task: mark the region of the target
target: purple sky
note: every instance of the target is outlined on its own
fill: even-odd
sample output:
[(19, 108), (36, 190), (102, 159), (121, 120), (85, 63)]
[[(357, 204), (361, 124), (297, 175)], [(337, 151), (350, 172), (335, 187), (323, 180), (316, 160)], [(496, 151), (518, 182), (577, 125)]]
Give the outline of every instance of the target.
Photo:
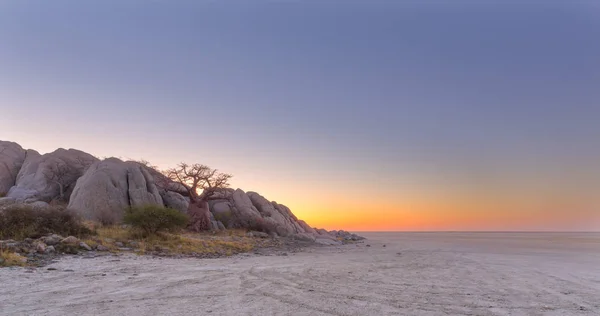
[[(561, 209), (547, 208), (555, 219), (578, 213), (578, 221), (562, 227), (559, 221), (524, 224), (518, 228), (600, 229), (600, 106), (600, 5), (593, 1), (454, 1), (444, 4), (438, 1), (270, 1), (49, 1), (0, 1), (0, 139), (12, 140), (45, 153), (59, 147), (75, 147), (97, 155), (147, 159), (165, 168), (180, 161), (201, 162), (235, 174), (234, 184), (288, 204), (314, 222), (324, 210), (333, 218), (346, 216), (347, 204), (363, 203), (351, 212), (371, 212), (365, 195), (405, 216), (404, 202), (422, 199), (444, 202), (452, 195), (482, 213), (492, 212), (478, 201), (484, 195), (490, 201), (529, 197), (521, 209), (517, 201), (505, 212), (544, 213), (530, 211), (530, 199), (542, 205), (561, 205)], [(323, 200), (345, 200), (322, 209)], [(510, 225), (496, 227), (483, 225), (481, 229), (511, 229)], [(447, 209), (427, 211), (449, 217)], [(403, 227), (401, 215), (390, 229)]]

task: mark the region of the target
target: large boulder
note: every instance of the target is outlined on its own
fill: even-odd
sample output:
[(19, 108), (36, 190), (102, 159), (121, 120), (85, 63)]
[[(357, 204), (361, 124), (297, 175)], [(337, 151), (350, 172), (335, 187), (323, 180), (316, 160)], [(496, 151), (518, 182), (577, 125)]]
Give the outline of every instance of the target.
[(21, 200), (35, 197), (39, 199), (48, 201), (57, 198), (62, 198), (67, 199), (73, 189), (78, 178), (82, 176), (87, 168), (98, 159), (87, 153), (73, 149), (66, 150), (61, 148), (51, 153), (41, 155), (34, 151), (28, 151), (24, 162), (17, 176), (15, 187), (9, 192), (8, 196)]
[(91, 165), (87, 171), (77, 182), (70, 199), (69, 208), (79, 212), (85, 219), (98, 220), (104, 222), (112, 222), (120, 220), (126, 208), (132, 206), (155, 205), (163, 206), (163, 200), (149, 172), (137, 163), (133, 162), (124, 162), (116, 158), (110, 158)]
[(298, 229), (299, 225), (295, 224), (295, 217), (290, 217), (291, 211), (286, 207), (273, 202), (269, 202), (266, 198), (255, 192), (248, 192), (247, 194), (253, 204), (267, 222), (272, 223), (278, 227), (277, 234), (285, 236), (290, 234), (303, 233), (303, 229)]
[(16, 183), (17, 176), (27, 156), (27, 151), (22, 148), (19, 144), (12, 142), (4, 141), (0, 141), (0, 195), (6, 194)]
[(178, 193), (171, 191), (164, 191), (160, 193), (166, 207), (171, 208), (178, 210), (183, 213), (187, 213), (189, 206), (190, 202), (189, 198), (187, 198)]
[(233, 192), (232, 196), (232, 200), (234, 207), (234, 211), (235, 215), (244, 221), (252, 221), (257, 219), (261, 219), (262, 217), (260, 213), (256, 208), (246, 193), (242, 189), (238, 189)]

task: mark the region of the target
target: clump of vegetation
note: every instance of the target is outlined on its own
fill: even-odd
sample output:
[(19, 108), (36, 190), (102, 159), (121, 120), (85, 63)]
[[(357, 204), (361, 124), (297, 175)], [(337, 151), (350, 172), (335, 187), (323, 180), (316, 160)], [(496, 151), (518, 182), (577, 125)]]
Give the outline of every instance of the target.
[(0, 192), (0, 198), (6, 197), (6, 193), (4, 192)]
[(130, 247), (139, 254), (158, 253), (166, 255), (183, 255), (194, 256), (229, 255), (250, 251), (256, 247), (258, 241), (245, 235), (245, 230), (230, 230), (214, 234), (206, 232), (198, 233), (173, 234), (164, 232), (156, 234), (148, 235), (140, 234), (140, 230), (124, 228), (120, 226), (106, 226), (97, 228), (97, 235), (90, 239), (83, 241), (92, 247), (96, 245), (100, 244), (106, 247), (111, 251), (119, 251), (119, 247), (115, 245), (118, 241), (127, 247)]
[(123, 222), (132, 226), (133, 228), (141, 230), (144, 234), (146, 236), (154, 235), (162, 231), (176, 231), (182, 229), (187, 225), (189, 220), (187, 215), (182, 213), (177, 210), (153, 205), (149, 205), (147, 206), (130, 208), (126, 211)]
[(12, 252), (13, 251), (4, 250), (0, 248), (0, 267), (20, 266), (24, 266), (26, 264), (27, 260), (26, 258), (16, 253)]
[(72, 211), (61, 207), (51, 207), (43, 209), (34, 209), (30, 207), (20, 205), (16, 205), (6, 209), (0, 213), (0, 239), (5, 239), (9, 238), (19, 240), (27, 238), (38, 238), (50, 234), (57, 234), (65, 236), (71, 235), (80, 237), (91, 235), (93, 232), (87, 227), (84, 224), (80, 217)]

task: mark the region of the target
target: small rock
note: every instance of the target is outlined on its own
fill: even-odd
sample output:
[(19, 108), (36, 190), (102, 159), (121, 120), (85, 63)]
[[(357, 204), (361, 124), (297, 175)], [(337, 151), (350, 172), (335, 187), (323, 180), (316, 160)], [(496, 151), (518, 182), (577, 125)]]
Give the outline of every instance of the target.
[(62, 240), (61, 241), (62, 244), (77, 245), (80, 243), (79, 239), (73, 236), (70, 236)]
[(33, 239), (31, 238), (26, 238), (25, 237), (24, 242), (30, 244), (33, 242)]
[(125, 246), (124, 245), (122, 242), (115, 242), (114, 245), (121, 248)]
[(74, 272), (74, 270), (70, 269), (67, 269), (62, 271), (66, 272)]
[(371, 247), (371, 245), (369, 244), (367, 244), (366, 247)]
[(55, 251), (55, 247), (53, 246), (47, 246), (45, 250), (46, 255), (47, 254), (56, 252)]
[(385, 243), (383, 246), (384, 247), (386, 247)]
[(134, 248), (138, 248), (139, 247), (139, 243), (135, 241), (129, 241), (128, 243), (130, 247)]
[(49, 271), (55, 271), (58, 269), (51, 267), (46, 269)]
[(92, 249), (91, 247), (84, 242), (80, 242), (79, 244), (79, 248), (80, 247), (88, 251), (91, 251)]
[(104, 241), (107, 243), (112, 243), (115, 241), (113, 239), (109, 238), (104, 238)]
[(96, 248), (97, 251), (109, 251), (109, 248), (105, 246), (100, 244), (101, 245), (97, 245)]
[(54, 234), (47, 236), (41, 238), (42, 241), (47, 245), (55, 245), (59, 243), (63, 238), (64, 237)]
[(46, 245), (43, 243), (37, 243), (35, 246), (35, 250), (39, 253), (45, 253), (46, 251)]

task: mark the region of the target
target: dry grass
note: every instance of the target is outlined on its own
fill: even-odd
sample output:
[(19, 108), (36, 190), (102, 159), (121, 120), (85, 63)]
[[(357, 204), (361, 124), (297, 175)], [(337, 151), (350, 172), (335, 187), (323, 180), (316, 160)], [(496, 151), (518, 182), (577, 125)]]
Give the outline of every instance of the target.
[(1, 249), (0, 250), (0, 267), (21, 266), (25, 266), (27, 261), (28, 260), (24, 257), (16, 253), (9, 251)]
[[(118, 226), (110, 226), (96, 228), (97, 236), (83, 241), (92, 247), (99, 244), (106, 246), (110, 251), (119, 252), (119, 247), (115, 246), (114, 242), (121, 242), (127, 247), (132, 247), (138, 254), (145, 254), (159, 252), (170, 255), (190, 255), (194, 256), (211, 255), (232, 255), (238, 253), (247, 252), (253, 250), (256, 246), (256, 239), (245, 236), (245, 231), (241, 230), (232, 230), (216, 233), (193, 233), (181, 234), (161, 233), (148, 236), (143, 236), (139, 232)], [(136, 247), (130, 246), (132, 242), (138, 243)]]

